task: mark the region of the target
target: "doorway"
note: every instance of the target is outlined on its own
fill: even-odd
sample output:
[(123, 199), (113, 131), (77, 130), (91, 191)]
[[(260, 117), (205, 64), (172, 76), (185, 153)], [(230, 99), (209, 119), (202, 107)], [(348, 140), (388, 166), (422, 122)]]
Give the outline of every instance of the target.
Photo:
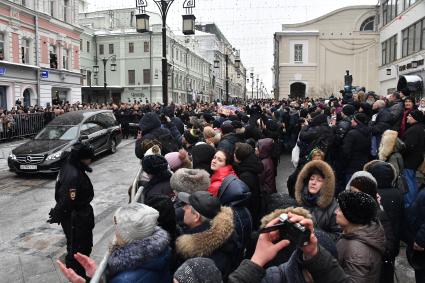
[(306, 92), (306, 84), (299, 82), (295, 82), (290, 85), (290, 97), (293, 98), (298, 98), (302, 99), (305, 98)]

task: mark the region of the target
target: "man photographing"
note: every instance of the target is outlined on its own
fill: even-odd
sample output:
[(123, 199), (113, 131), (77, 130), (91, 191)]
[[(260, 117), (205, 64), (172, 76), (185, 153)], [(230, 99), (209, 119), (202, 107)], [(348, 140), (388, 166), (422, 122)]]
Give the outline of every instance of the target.
[(58, 175), (55, 190), (55, 195), (56, 205), (49, 213), (50, 217), (48, 221), (50, 224), (56, 223), (61, 225), (65, 234), (67, 242), (67, 254), (65, 259), (66, 267), (74, 269), (81, 277), (86, 277), (84, 269), (74, 258), (74, 254), (79, 253), (89, 256), (91, 252), (93, 244), (93, 238), (92, 231), (94, 227), (94, 218), (93, 209), (90, 203), (94, 196), (93, 186), (86, 172), (93, 172), (89, 166), (94, 158), (94, 149), (88, 144), (79, 142), (74, 145), (68, 158), (62, 167)]

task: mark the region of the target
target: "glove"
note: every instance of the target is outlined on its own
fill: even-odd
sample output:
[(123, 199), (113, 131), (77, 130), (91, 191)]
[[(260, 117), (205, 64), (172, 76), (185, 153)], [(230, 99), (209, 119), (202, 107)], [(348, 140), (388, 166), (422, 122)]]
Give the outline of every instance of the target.
[(61, 216), (58, 212), (56, 208), (52, 208), (49, 213), (49, 218), (46, 222), (52, 224), (57, 223), (59, 226), (61, 222)]

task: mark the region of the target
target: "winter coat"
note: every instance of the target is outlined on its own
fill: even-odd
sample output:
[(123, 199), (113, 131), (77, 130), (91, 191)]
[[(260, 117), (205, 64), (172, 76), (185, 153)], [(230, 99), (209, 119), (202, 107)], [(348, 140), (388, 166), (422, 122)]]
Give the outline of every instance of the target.
[(276, 185), (276, 173), (274, 163), (272, 159), (273, 143), (275, 142), (270, 138), (265, 138), (267, 139), (262, 139), (258, 141), (258, 147), (259, 157), (263, 165), (264, 170), (259, 174), (261, 186), (262, 191), (268, 194), (272, 194), (277, 192)]
[(234, 163), (234, 169), (236, 173), (240, 180), (247, 184), (251, 192), (251, 196), (247, 207), (249, 210), (253, 219), (255, 226), (257, 226), (259, 222), (260, 218), (261, 201), (260, 182), (259, 174), (261, 174), (263, 170), (263, 164), (253, 152), (247, 158), (240, 163)]
[(388, 162), (395, 168), (396, 172), (397, 177), (404, 169), (404, 162), (402, 154), (405, 148), (405, 144), (398, 138), (398, 132), (390, 130), (386, 130), (382, 136), (382, 137), (379, 149), (378, 156), (380, 160)]
[(404, 158), (404, 164), (406, 169), (410, 169), (415, 170), (421, 165), (424, 160), (425, 144), (425, 128), (423, 123), (417, 122), (409, 127), (406, 131), (403, 140), (404, 144), (405, 142), (406, 149), (403, 156)]
[(377, 181), (378, 189), (378, 193), (380, 197), (380, 202), (390, 222), (394, 237), (393, 248), (394, 246), (392, 257), (396, 257), (399, 253), (399, 247), (401, 236), (401, 227), (404, 220), (404, 204), (403, 195), (398, 188), (394, 187), (395, 181), (397, 177), (395, 169), (390, 163), (377, 160), (375, 160), (368, 163), (364, 166), (364, 170), (372, 174)]
[(219, 189), (222, 183), (224, 178), (229, 175), (233, 175), (237, 176), (233, 169), (232, 165), (227, 165), (223, 167), (222, 167), (215, 171), (211, 177), (211, 183), (209, 189), (208, 187), (208, 192), (210, 192), (213, 196), (217, 196), (218, 194)]
[(362, 170), (363, 166), (369, 161), (369, 158), (371, 146), (371, 139), (370, 130), (367, 125), (359, 124), (349, 131), (346, 135), (343, 141), (342, 148), (343, 159), (345, 160), (345, 174), (352, 174), (355, 172)]
[(143, 189), (143, 191), (144, 199), (147, 200), (156, 195), (165, 195), (170, 197), (170, 198), (174, 196), (174, 193), (171, 187), (170, 183), (170, 179), (172, 175), (169, 171), (166, 171), (161, 174), (155, 175), (149, 181)]
[(384, 230), (381, 225), (376, 222), (373, 222), (369, 225), (362, 226), (348, 233), (343, 233), (337, 243), (338, 261), (345, 272), (350, 278), (350, 282), (363, 283), (379, 282), (382, 263), (382, 259), (385, 249), (385, 241)]
[(391, 113), (388, 108), (383, 108), (376, 114), (376, 118), (370, 122), (370, 126), (371, 130), (373, 136), (381, 137), (383, 133), (387, 130), (391, 128), (392, 122), (392, 117)]
[(425, 247), (425, 190), (420, 190), (414, 202), (406, 211), (406, 229), (404, 237), (406, 242), (409, 246), (413, 246), (414, 241), (421, 247)]
[(151, 282), (168, 283), (172, 281), (172, 276), (170, 272), (171, 252), (168, 235), (163, 229), (156, 227), (153, 235), (142, 240), (135, 241), (123, 247), (117, 247), (113, 249), (108, 259), (107, 271), (111, 279), (107, 282), (115, 283), (134, 282), (134, 283)]
[[(320, 161), (311, 161), (306, 164), (301, 171), (298, 176), (295, 187), (295, 196), (298, 206), (301, 206), (310, 211), (313, 217), (315, 225), (323, 231), (328, 233), (334, 240), (338, 237), (341, 230), (339, 226), (336, 222), (336, 218), (335, 211), (338, 206), (336, 200), (334, 199), (335, 187), (335, 177), (331, 167), (326, 162)], [(311, 173), (315, 170), (319, 170), (324, 176), (324, 180), (317, 199), (313, 204), (306, 199), (306, 195), (308, 190), (308, 184)]]
[(390, 103), (387, 107), (391, 115), (391, 128), (392, 130), (399, 131), (401, 123), (404, 110), (404, 104), (401, 100), (397, 100), (397, 101)]
[(311, 259), (306, 261), (302, 260), (302, 254), (300, 250), (296, 251), (287, 263), (277, 266), (271, 267), (266, 270), (249, 260), (244, 260), (240, 265), (229, 277), (228, 283), (257, 283), (261, 282), (266, 283), (301, 283), (305, 282), (302, 272), (301, 267), (309, 271), (316, 283), (340, 283), (349, 282), (349, 279), (334, 257), (325, 249), (319, 246), (317, 255)]
[(183, 262), (189, 258), (200, 257), (204, 257), (211, 258), (219, 270), (221, 271), (223, 278), (227, 278), (230, 273), (236, 268), (239, 263), (239, 254), (240, 244), (237, 240), (237, 236), (234, 229), (234, 217), (232, 209), (227, 207), (222, 207), (220, 212), (208, 223), (205, 223), (195, 228), (185, 231), (184, 235), (177, 238), (176, 243), (176, 252), (179, 262)]
[(217, 146), (217, 149), (222, 149), (231, 154), (234, 154), (235, 144), (239, 142), (244, 142), (245, 140), (235, 133), (229, 133), (225, 135), (221, 137), (221, 139)]

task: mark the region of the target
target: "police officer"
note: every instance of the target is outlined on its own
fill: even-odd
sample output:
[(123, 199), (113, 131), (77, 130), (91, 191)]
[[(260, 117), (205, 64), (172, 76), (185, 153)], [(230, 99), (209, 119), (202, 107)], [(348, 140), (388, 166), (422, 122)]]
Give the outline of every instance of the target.
[(74, 255), (78, 252), (83, 254), (89, 256), (92, 250), (93, 242), (93, 236), (92, 231), (94, 227), (94, 218), (93, 209), (90, 203), (94, 196), (93, 186), (86, 172), (92, 172), (90, 165), (94, 156), (93, 148), (88, 144), (79, 142), (74, 145), (68, 158), (62, 167), (57, 178), (55, 189), (55, 195), (56, 205), (49, 213), (50, 217), (48, 223), (57, 223), (61, 225), (65, 234), (67, 242), (67, 254), (65, 260), (66, 266), (75, 270), (81, 276), (86, 278), (85, 272), (82, 266), (75, 260)]

